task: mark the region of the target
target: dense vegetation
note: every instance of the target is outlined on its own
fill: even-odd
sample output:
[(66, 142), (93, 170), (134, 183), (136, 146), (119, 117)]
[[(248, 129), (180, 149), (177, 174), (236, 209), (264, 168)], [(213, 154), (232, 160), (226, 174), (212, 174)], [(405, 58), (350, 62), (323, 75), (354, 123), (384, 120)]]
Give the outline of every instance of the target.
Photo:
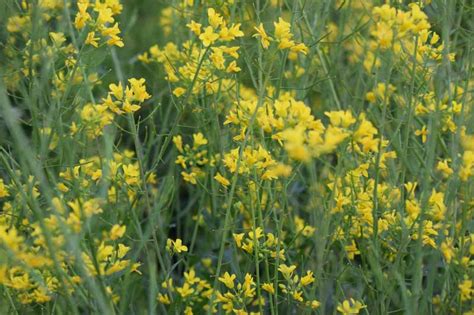
[(1, 0), (0, 5), (0, 314), (219, 314), (474, 314), (474, 139), (473, 88), (474, 4), (465, 0), (400, 1), (338, 0), (168, 0)]

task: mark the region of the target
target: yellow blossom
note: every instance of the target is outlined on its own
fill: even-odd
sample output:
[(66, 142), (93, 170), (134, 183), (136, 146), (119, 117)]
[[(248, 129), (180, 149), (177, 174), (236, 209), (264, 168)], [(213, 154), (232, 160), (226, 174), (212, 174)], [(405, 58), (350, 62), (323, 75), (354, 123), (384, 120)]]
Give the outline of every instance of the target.
[(8, 197), (9, 195), (9, 193), (7, 187), (4, 182), (4, 180), (0, 178), (0, 198)]
[(305, 276), (301, 277), (300, 282), (302, 286), (306, 286), (314, 282), (315, 278), (314, 279), (313, 272), (311, 271), (307, 271), (307, 274)]
[(186, 25), (195, 35), (199, 36), (201, 33), (201, 24), (194, 22), (196, 21), (192, 21)]
[(220, 36), (216, 33), (214, 33), (214, 30), (212, 26), (209, 26), (204, 29), (204, 32), (199, 35), (199, 38), (202, 42), (205, 48), (206, 47), (207, 47), (214, 43), (219, 37)]
[(214, 177), (214, 179), (224, 186), (228, 186), (230, 185), (230, 181), (223, 176), (222, 176), (218, 171)]
[(209, 8), (207, 12), (208, 13), (208, 17), (209, 23), (213, 28), (216, 28), (220, 26), (224, 22), (222, 17), (220, 14), (216, 13), (215, 9), (211, 8)]
[(254, 27), (257, 33), (252, 36), (255, 37), (259, 37), (260, 39), (261, 44), (264, 49), (267, 49), (269, 46), (272, 39), (272, 38), (268, 36), (264, 28), (262, 23), (261, 23), (256, 27)]
[(460, 289), (461, 300), (463, 301), (467, 301), (471, 299), (474, 292), (474, 289), (472, 289), (473, 283), (473, 281), (471, 280), (465, 279), (458, 285), (459, 291)]
[(167, 249), (174, 252), (179, 254), (183, 252), (187, 252), (188, 251), (188, 247), (184, 245), (183, 246), (182, 240), (178, 238), (179, 239), (174, 240), (170, 239), (167, 240)]
[(232, 274), (231, 276), (228, 272), (224, 272), (226, 273), (221, 277), (218, 278), (219, 281), (225, 284), (227, 288), (232, 289), (234, 288), (234, 281), (236, 277), (236, 275)]
[(204, 137), (202, 133), (198, 132), (200, 133), (197, 133), (193, 134), (193, 145), (196, 149), (197, 148), (201, 146), (206, 145), (208, 142), (208, 140)]
[(191, 295), (195, 292), (195, 289), (190, 286), (188, 282), (184, 283), (182, 287), (180, 287), (176, 288), (176, 290), (180, 295), (182, 298), (186, 298)]
[(362, 303), (351, 298), (352, 299), (346, 300), (345, 300), (341, 303), (338, 304), (337, 309), (338, 312), (344, 315), (350, 315), (359, 314), (360, 310), (366, 307), (366, 306), (362, 304)]
[(124, 225), (121, 226), (117, 224), (115, 224), (110, 231), (110, 238), (111, 240), (115, 240), (121, 238), (124, 234), (126, 230), (126, 226)]
[(422, 129), (419, 129), (415, 131), (415, 135), (423, 137), (422, 138), (422, 142), (424, 143), (427, 141), (427, 137), (428, 133), (426, 126), (423, 126)]
[(280, 264), (278, 268), (278, 269), (285, 277), (286, 278), (290, 278), (292, 274), (296, 268), (296, 266), (294, 265), (287, 266), (286, 264)]
[(262, 285), (262, 289), (266, 291), (271, 294), (274, 294), (275, 292), (275, 291), (274, 287), (272, 283), (263, 283)]

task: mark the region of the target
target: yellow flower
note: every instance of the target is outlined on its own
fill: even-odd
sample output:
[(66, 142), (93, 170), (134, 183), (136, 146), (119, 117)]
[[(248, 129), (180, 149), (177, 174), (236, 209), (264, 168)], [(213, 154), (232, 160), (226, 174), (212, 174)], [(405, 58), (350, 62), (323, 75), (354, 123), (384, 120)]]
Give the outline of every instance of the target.
[(305, 276), (301, 277), (300, 282), (302, 286), (306, 286), (314, 282), (315, 278), (314, 279), (313, 272), (311, 271), (307, 271), (307, 274)]
[(207, 47), (214, 43), (219, 37), (220, 36), (216, 33), (214, 33), (214, 30), (212, 26), (209, 26), (205, 28), (204, 33), (201, 33), (199, 37), (205, 47)]
[(181, 135), (177, 135), (179, 136), (174, 136), (172, 142), (173, 140), (173, 142), (180, 153), (183, 153), (183, 144)]
[(147, 93), (145, 83), (146, 82), (144, 78), (136, 79), (137, 78), (132, 78), (127, 81), (131, 84), (130, 85), (125, 92), (126, 94), (131, 100), (140, 102), (141, 103), (150, 98), (152, 96)]
[(118, 23), (115, 23), (114, 26), (106, 28), (101, 32), (103, 36), (107, 36), (110, 38), (106, 41), (109, 46), (114, 46), (121, 47), (125, 46), (122, 40), (118, 35), (120, 34), (120, 30), (118, 26)]
[(133, 263), (130, 269), (130, 272), (134, 272), (140, 275), (142, 275), (142, 272), (138, 269), (142, 264), (139, 262), (135, 263)]
[(214, 179), (224, 186), (226, 186), (226, 187), (230, 185), (230, 181), (224, 177), (223, 177), (218, 171), (214, 177)]
[(174, 279), (170, 278), (167, 280), (163, 281), (161, 285), (163, 289), (168, 289), (172, 290), (173, 288), (173, 280)]
[(441, 161), (439, 161), (436, 167), (436, 170), (440, 171), (443, 175), (444, 177), (448, 177), (454, 173), (453, 169), (449, 167), (447, 158), (446, 160)]
[(204, 137), (202, 133), (198, 132), (200, 133), (193, 134), (193, 147), (196, 148), (201, 147), (199, 146), (206, 145), (208, 142), (208, 140)]
[(266, 291), (271, 294), (274, 294), (275, 292), (275, 291), (274, 287), (272, 283), (263, 283), (262, 285), (262, 289)]
[(351, 298), (350, 300), (344, 300), (341, 305), (341, 303), (339, 303), (337, 307), (337, 311), (344, 315), (348, 315), (359, 314), (360, 310), (366, 307), (366, 306), (362, 304), (362, 303)]
[(266, 179), (270, 180), (279, 178), (280, 177), (287, 177), (291, 175), (292, 168), (291, 166), (280, 163), (270, 168), (262, 175), (262, 179)]
[(174, 242), (174, 250), (176, 253), (187, 252), (188, 250), (187, 246), (183, 245), (181, 239), (176, 239)]
[(288, 266), (285, 264), (280, 264), (278, 268), (279, 271), (283, 274), (285, 278), (290, 278), (292, 274), (296, 268), (296, 266), (294, 265)]
[(347, 253), (348, 258), (351, 260), (353, 260), (355, 256), (355, 255), (359, 255), (360, 253), (354, 240), (352, 240), (351, 244), (345, 246), (345, 249)]
[(202, 25), (192, 20), (191, 23), (189, 23), (186, 25), (192, 32), (198, 36), (201, 34), (201, 27)]
[(281, 49), (285, 49), (293, 47), (295, 44), (296, 43), (292, 40), (288, 38), (281, 38), (280, 41), (278, 48)]
[(188, 250), (187, 246), (186, 246), (182, 244), (182, 240), (180, 239), (173, 240), (168, 238), (167, 240), (167, 244), (166, 246), (167, 250), (172, 251), (175, 253), (187, 252)]
[(349, 127), (356, 122), (356, 119), (351, 115), (353, 114), (349, 111), (333, 111), (329, 112), (325, 112), (325, 114), (330, 120), (331, 124), (335, 127), (340, 127), (347, 128)]
[(122, 237), (124, 234), (126, 230), (126, 226), (125, 225), (121, 226), (117, 224), (115, 224), (112, 228), (110, 232), (110, 238), (111, 240), (115, 240)]
[(312, 300), (311, 302), (310, 300), (309, 306), (314, 310), (318, 308), (320, 308), (318, 307), (322, 304), (320, 302), (316, 300)]
[(220, 70), (224, 69), (225, 57), (224, 59), (223, 51), (222, 49), (215, 47), (213, 47), (213, 51), (209, 58), (212, 62), (215, 67)]
[(197, 175), (195, 172), (188, 173), (183, 171), (181, 174), (183, 178), (186, 182), (191, 182), (189, 183), (196, 185), (197, 183), (197, 179), (196, 181)]
[(195, 290), (186, 282), (182, 287), (180, 287), (176, 288), (176, 291), (180, 294), (182, 298), (185, 298), (194, 293)]
[(441, 243), (440, 249), (443, 254), (444, 257), (448, 263), (450, 263), (455, 254), (454, 250), (453, 241), (452, 239), (447, 239)]
[(303, 43), (298, 43), (300, 44), (296, 44), (290, 48), (291, 51), (295, 53), (299, 53), (300, 52), (304, 54), (304, 55), (308, 55), (307, 54), (309, 50), (307, 46)]
[(61, 47), (62, 45), (66, 40), (64, 33), (58, 32), (50, 32), (49, 35), (52, 41), (56, 47)]
[(186, 93), (186, 89), (182, 87), (178, 87), (174, 89), (172, 93), (177, 97), (179, 98), (180, 97)]
[(264, 236), (263, 231), (264, 230), (260, 227), (258, 227), (254, 230), (256, 231), (252, 231), (248, 232), (248, 237), (252, 240), (257, 239), (257, 240)]
[(302, 291), (299, 291), (295, 290), (292, 295), (293, 299), (296, 301), (303, 302)]
[(110, 94), (116, 98), (118, 100), (122, 100), (124, 95), (124, 93), (123, 88), (121, 82), (120, 84), (120, 81), (118, 85), (114, 84), (110, 84), (109, 86)]
[(122, 168), (124, 173), (125, 181), (128, 185), (133, 185), (138, 183), (139, 181), (140, 172), (139, 169), (138, 164), (131, 164), (127, 165), (123, 165)]
[(175, 243), (174, 244), (175, 251), (179, 253), (183, 252), (187, 252), (188, 250), (187, 246), (186, 246), (182, 244), (182, 240), (180, 239), (176, 239)]
[(108, 8), (105, 6), (97, 6), (96, 5), (95, 10), (98, 11), (97, 23), (103, 25), (109, 23), (113, 23), (114, 21), (113, 14), (112, 10)]
[(272, 38), (268, 36), (264, 28), (262, 23), (260, 23), (258, 27), (254, 27), (257, 33), (252, 36), (255, 37), (259, 37), (260, 39), (261, 44), (264, 49), (266, 49), (268, 48), (270, 44), (270, 40), (272, 40)]
[(220, 14), (216, 13), (215, 9), (211, 8), (209, 8), (207, 12), (208, 13), (208, 17), (209, 23), (213, 28), (217, 28), (218, 27), (222, 24), (224, 23), (222, 16)]
[(234, 241), (235, 241), (238, 248), (241, 248), (242, 246), (242, 242), (243, 238), (245, 235), (245, 233), (234, 233), (233, 235)]
[(41, 303), (45, 303), (51, 301), (51, 296), (47, 295), (47, 291), (46, 288), (39, 287), (41, 288), (35, 289), (32, 293), (32, 295), (36, 302)]
[(474, 291), (472, 288), (473, 282), (474, 281), (466, 279), (458, 285), (458, 287), (460, 291), (461, 297), (461, 301), (465, 301), (470, 300)]
[(4, 183), (3, 179), (0, 178), (0, 198), (7, 197), (9, 196), (9, 193), (7, 188), (5, 184)]
[(114, 273), (119, 272), (123, 270), (129, 266), (129, 260), (121, 260), (123, 261), (118, 261), (112, 264), (105, 272), (106, 275), (110, 275)]
[(236, 61), (232, 61), (228, 66), (226, 69), (226, 72), (229, 73), (233, 73), (240, 72), (241, 70), (241, 68), (237, 66), (237, 65)]
[(81, 1), (79, 1), (77, 5), (78, 7), (78, 12), (76, 15), (74, 23), (76, 29), (80, 30), (85, 27), (86, 23), (91, 19), (91, 17), (87, 10), (89, 6), (89, 2)]
[(98, 46), (98, 42), (99, 38), (95, 36), (95, 31), (94, 33), (93, 31), (88, 33), (86, 38), (85, 40), (85, 44), (88, 44), (92, 46), (97, 48)]
[(366, 100), (370, 102), (371, 103), (375, 103), (376, 99), (376, 96), (374, 92), (370, 91), (371, 92), (367, 92), (366, 95)]
[(238, 57), (239, 59), (239, 55), (238, 50), (241, 48), (238, 46), (229, 47), (225, 46), (221, 46), (220, 49), (226, 54), (227, 54), (233, 58), (237, 59)]
[(23, 237), (19, 235), (15, 227), (14, 226), (10, 228), (11, 227), (5, 226), (0, 224), (0, 244), (7, 247), (7, 248), (13, 252), (17, 252), (20, 248), (22, 243), (23, 243), (24, 239)]
[(171, 302), (170, 298), (166, 295), (159, 293), (157, 297), (157, 300), (161, 303), (167, 305), (171, 304)]
[(236, 275), (234, 274), (231, 275), (227, 272), (226, 271), (223, 277), (219, 277), (218, 280), (226, 285), (227, 288), (232, 289), (234, 288), (234, 281), (236, 277)]
[(275, 32), (275, 36), (279, 41), (286, 40), (290, 40), (293, 36), (290, 29), (291, 25), (283, 19), (280, 17), (278, 21), (279, 22), (274, 22)]
[(415, 131), (415, 135), (423, 137), (422, 138), (422, 142), (425, 143), (426, 143), (427, 139), (428, 132), (426, 126), (423, 126), (422, 129), (417, 130)]
[(139, 105), (133, 104), (128, 100), (124, 100), (126, 101), (123, 104), (123, 108), (124, 112), (128, 113), (132, 113), (139, 110), (141, 107)]
[(222, 27), (219, 33), (220, 39), (224, 41), (229, 41), (233, 40), (237, 37), (243, 37), (244, 33), (240, 30), (240, 23), (233, 25), (229, 28), (225, 26)]

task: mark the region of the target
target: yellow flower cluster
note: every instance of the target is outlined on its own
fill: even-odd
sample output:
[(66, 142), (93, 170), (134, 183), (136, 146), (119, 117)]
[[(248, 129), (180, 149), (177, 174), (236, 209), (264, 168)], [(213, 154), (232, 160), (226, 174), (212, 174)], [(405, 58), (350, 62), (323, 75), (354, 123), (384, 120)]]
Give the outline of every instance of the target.
[(274, 39), (268, 36), (266, 32), (262, 23), (261, 23), (256, 27), (254, 28), (257, 33), (253, 36), (260, 39), (262, 47), (266, 49), (269, 48), (270, 42), (274, 40), (278, 43), (278, 49), (284, 50), (285, 49), (289, 49), (291, 53), (295, 54), (297, 53), (301, 53), (305, 55), (308, 53), (308, 47), (303, 43), (296, 43), (293, 39), (294, 35), (291, 31), (291, 24), (286, 21), (280, 17), (277, 22), (274, 22)]
[(110, 46), (124, 47), (124, 44), (120, 36), (120, 30), (118, 24), (115, 20), (114, 16), (120, 14), (123, 8), (119, 0), (114, 0), (96, 1), (92, 3), (88, 0), (79, 0), (77, 3), (78, 11), (74, 20), (74, 26), (79, 31), (86, 29), (87, 33), (85, 40), (85, 43), (94, 47), (98, 47), (101, 41)]
[[(81, 247), (76, 250), (68, 250), (66, 242), (71, 233), (81, 233), (75, 227), (103, 211), (98, 207), (97, 200), (89, 200), (80, 205), (78, 200), (70, 201), (67, 206), (64, 200), (57, 198), (53, 200), (53, 208), (49, 209), (43, 222), (35, 222), (24, 219), (21, 226), (21, 230), (8, 226), (13, 223), (11, 215), (19, 199), (24, 197), (18, 197), (14, 202), (6, 202), (0, 220), (0, 251), (4, 257), (0, 266), (0, 284), (16, 292), (18, 300), (21, 304), (42, 303), (48, 302), (58, 295), (72, 295), (87, 276), (106, 277), (126, 270), (138, 272), (139, 263), (133, 263), (125, 257), (131, 248), (116, 240), (123, 237), (126, 228), (117, 225), (103, 235), (92, 239), (96, 246), (93, 250)], [(65, 287), (62, 279), (65, 275), (71, 280)], [(85, 268), (85, 273), (81, 271), (81, 266)], [(39, 192), (35, 198), (40, 198)]]
[(273, 233), (263, 233), (263, 228), (257, 227), (255, 231), (251, 231), (247, 233), (234, 233), (233, 236), (237, 248), (241, 249), (251, 255), (257, 254), (261, 260), (264, 256), (268, 257), (277, 258), (284, 262), (285, 258), (285, 254), (284, 243), (277, 238)]
[(201, 90), (205, 89), (207, 93), (213, 93), (218, 90), (219, 82), (218, 78), (226, 73), (231, 74), (242, 70), (237, 64), (239, 46), (230, 46), (224, 45), (244, 35), (240, 28), (240, 24), (232, 24), (228, 25), (224, 18), (221, 14), (217, 13), (215, 9), (209, 8), (207, 11), (207, 20), (208, 26), (204, 27), (199, 23), (192, 20), (186, 25), (194, 35), (198, 37), (202, 44), (201, 46), (192, 41), (186, 41), (182, 46), (182, 50), (172, 43), (167, 44), (162, 50), (156, 45), (150, 48), (149, 51), (139, 56), (140, 60), (146, 63), (155, 62), (162, 64), (167, 74), (166, 79), (172, 83), (179, 84), (174, 88), (173, 93), (176, 97), (180, 97), (187, 93), (198, 94)]
[[(230, 275), (227, 271), (223, 276), (217, 279), (224, 284), (227, 290), (225, 293), (218, 292), (217, 301), (222, 304), (222, 308), (226, 313), (243, 314), (250, 314), (245, 310), (258, 305), (263, 302), (257, 299), (256, 298), (256, 284), (253, 275), (246, 273), (243, 282), (235, 284), (236, 275), (234, 274)], [(261, 313), (255, 312), (250, 313), (255, 315)]]
[(183, 141), (180, 135), (173, 137), (173, 142), (180, 153), (174, 162), (179, 165), (185, 170), (180, 173), (185, 181), (195, 185), (199, 177), (201, 177), (206, 173), (202, 170), (207, 164), (212, 163), (213, 158), (209, 159), (206, 147), (208, 140), (204, 137), (202, 133), (193, 134), (193, 144), (192, 148), (188, 143), (183, 146)]
[(164, 305), (168, 305), (172, 303), (172, 301), (180, 300), (183, 307), (183, 313), (189, 315), (194, 314), (193, 310), (199, 309), (198, 307), (208, 308), (207, 302), (213, 291), (209, 282), (196, 276), (196, 272), (194, 268), (190, 268), (189, 271), (183, 273), (184, 279), (181, 286), (175, 284), (172, 278), (163, 281), (160, 292), (157, 296), (157, 300)]
[(106, 98), (102, 99), (102, 102), (98, 104), (89, 103), (84, 105), (80, 111), (80, 121), (72, 123), (70, 129), (72, 135), (83, 132), (90, 138), (93, 138), (102, 135), (105, 127), (112, 124), (116, 115), (120, 115), (128, 113), (133, 113), (137, 111), (141, 108), (142, 103), (149, 99), (152, 96), (147, 93), (144, 78), (138, 79), (133, 78), (128, 80), (129, 84), (124, 91), (122, 84), (110, 84), (109, 88), (109, 92)]

